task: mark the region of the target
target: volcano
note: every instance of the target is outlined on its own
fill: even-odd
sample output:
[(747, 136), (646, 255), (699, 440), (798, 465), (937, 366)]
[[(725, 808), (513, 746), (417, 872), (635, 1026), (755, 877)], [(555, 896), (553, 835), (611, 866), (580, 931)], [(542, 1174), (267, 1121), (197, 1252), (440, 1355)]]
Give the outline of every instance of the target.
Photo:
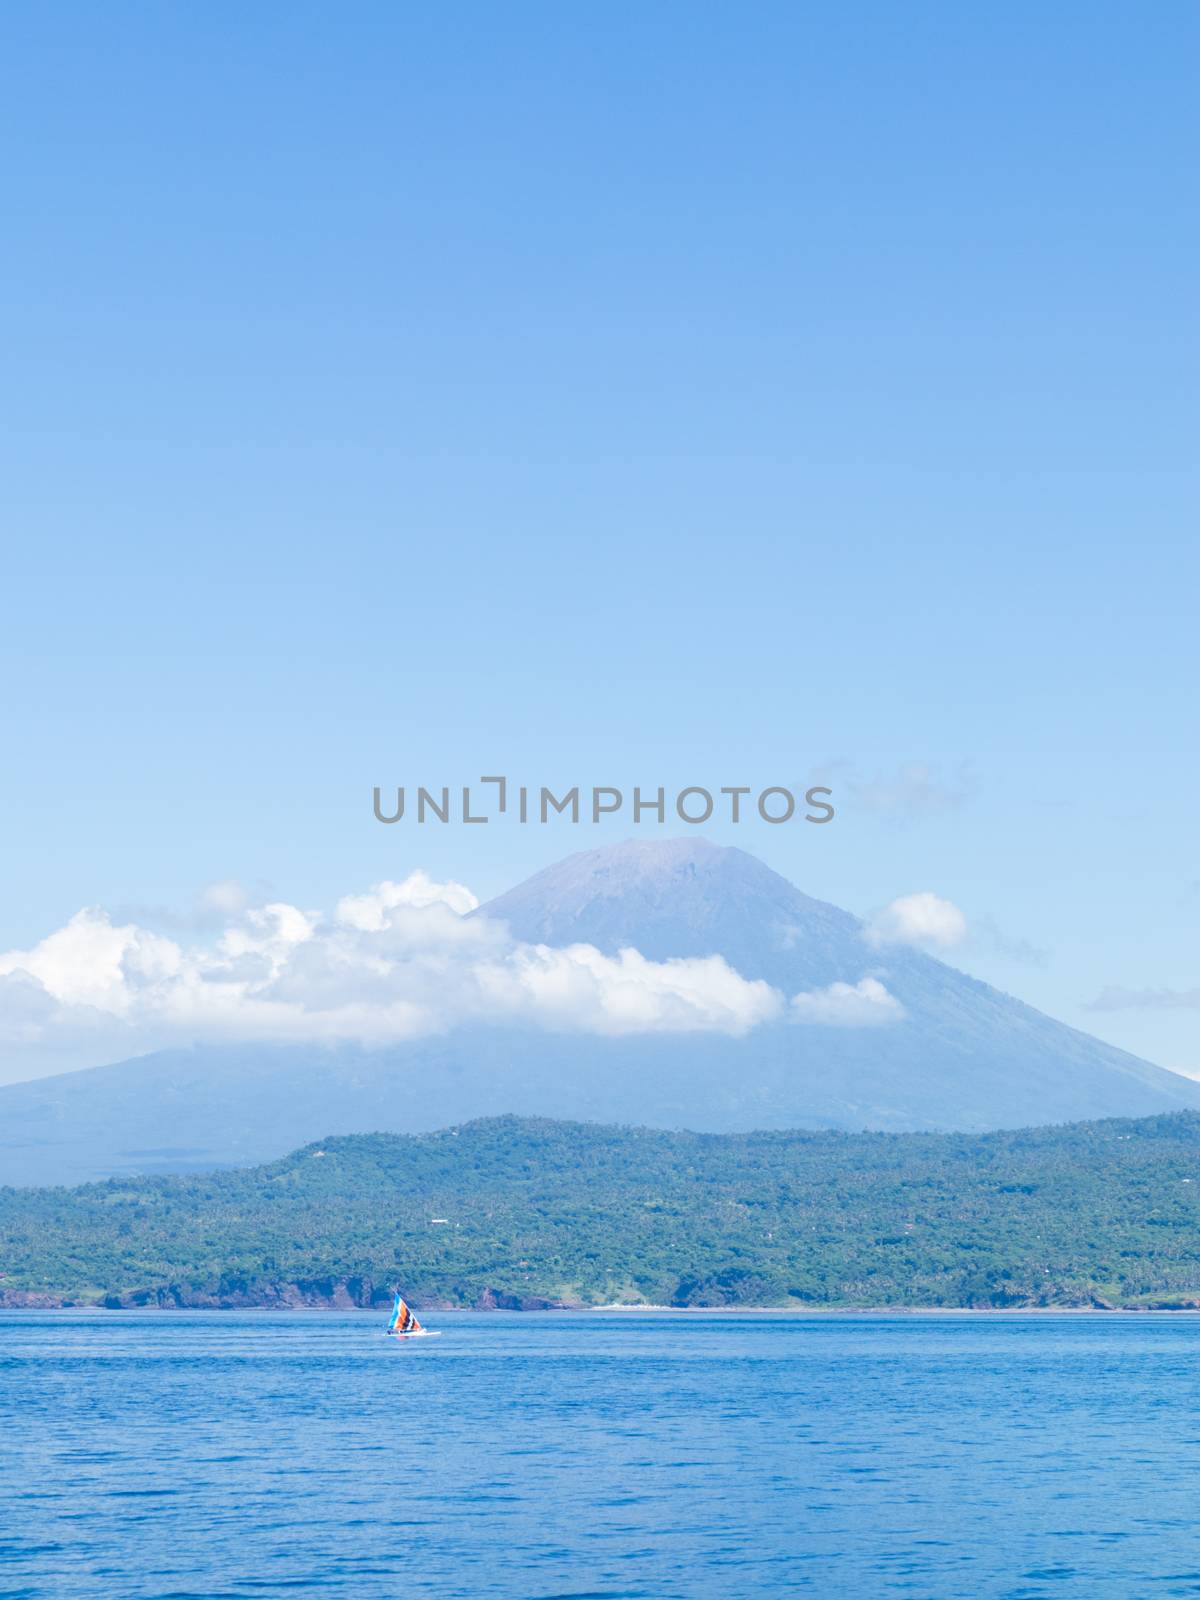
[(895, 1001), (885, 1026), (852, 1026), (782, 1017), (736, 1037), (711, 1033), (567, 1034), (513, 1026), (474, 1026), (384, 1049), (245, 1045), (176, 1050), (0, 1089), (0, 1183), (66, 1182), (133, 1172), (183, 1170), (264, 1161), (328, 1134), (376, 1131), (419, 1132), (504, 1113), (710, 1131), (795, 1127), (892, 1130), (981, 1130), (1119, 1116), (1140, 1116), (1200, 1107), (1200, 1086), (1079, 1032), (918, 950), (872, 946), (860, 918), (804, 894), (748, 853), (693, 839), (627, 843), (573, 855), (470, 914), (506, 924), (515, 939), (537, 945), (591, 944), (609, 956), (632, 947), (651, 960), (719, 955), (744, 978), (764, 980), (788, 998), (870, 980)]

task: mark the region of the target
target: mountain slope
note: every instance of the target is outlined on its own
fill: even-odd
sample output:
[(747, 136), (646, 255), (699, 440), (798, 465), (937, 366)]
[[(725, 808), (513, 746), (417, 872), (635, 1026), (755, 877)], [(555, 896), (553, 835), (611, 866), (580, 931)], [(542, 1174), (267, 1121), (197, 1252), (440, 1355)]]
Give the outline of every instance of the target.
[(630, 844), (574, 855), (491, 902), (476, 914), (505, 922), (519, 939), (556, 945), (581, 939), (610, 954), (629, 944), (653, 959), (719, 953), (746, 978), (762, 978), (788, 994), (877, 975), (904, 1007), (907, 1018), (883, 1031), (822, 1027), (788, 1028), (771, 1040), (755, 1039), (763, 1054), (808, 1069), (792, 1089), (808, 1095), (811, 1116), (849, 1126), (987, 1127), (1200, 1106), (1200, 1085), (1096, 1040), (919, 951), (903, 948), (872, 949), (860, 918), (809, 897), (747, 853), (694, 839)]
[(1200, 1115), (1185, 1115), (975, 1136), (781, 1133), (718, 1136), (504, 1118), (417, 1137), (371, 1135), (323, 1141), (270, 1166), (199, 1176), (118, 1181), (77, 1190), (0, 1190), (0, 1234), (6, 1242), (0, 1305), (105, 1300), (112, 1305), (379, 1304), (397, 1279), (419, 1303), (513, 1305), (621, 1300), (682, 1305), (977, 1306), (1195, 1303), (1200, 1296)]
[(0, 1181), (31, 1183), (267, 1160), (318, 1136), (378, 1130), (421, 1131), (504, 1112), (723, 1131), (784, 1127), (977, 1130), (1116, 1116), (1142, 1116), (1200, 1106), (1200, 1086), (1091, 1038), (917, 951), (870, 948), (857, 917), (807, 896), (745, 852), (692, 839), (633, 843), (572, 856), (473, 914), (505, 921), (519, 939), (556, 945), (587, 941), (609, 954), (631, 944), (652, 959), (720, 954), (745, 977), (766, 979), (787, 995), (875, 975), (904, 1006), (904, 1019), (879, 1028), (773, 1023), (736, 1038), (706, 1033), (602, 1037), (501, 1027), (473, 1028), (376, 1051), (356, 1047), (197, 1047), (0, 1089)]

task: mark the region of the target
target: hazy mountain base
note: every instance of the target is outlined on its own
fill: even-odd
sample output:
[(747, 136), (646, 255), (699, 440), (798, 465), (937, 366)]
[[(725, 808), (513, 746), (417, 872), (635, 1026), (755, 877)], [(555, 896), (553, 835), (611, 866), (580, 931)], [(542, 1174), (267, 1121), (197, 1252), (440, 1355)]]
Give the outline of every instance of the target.
[(783, 1133), (704, 1135), (502, 1118), (421, 1136), (365, 1135), (331, 1140), (264, 1167), (193, 1176), (114, 1180), (80, 1189), (0, 1190), (3, 1305), (338, 1306), (382, 1305), (397, 1280), (419, 1305), (532, 1308), (624, 1302), (681, 1306), (908, 1307), (1200, 1306), (1200, 1115), (1185, 1113), (1136, 1121), (1110, 1121), (982, 1135)]

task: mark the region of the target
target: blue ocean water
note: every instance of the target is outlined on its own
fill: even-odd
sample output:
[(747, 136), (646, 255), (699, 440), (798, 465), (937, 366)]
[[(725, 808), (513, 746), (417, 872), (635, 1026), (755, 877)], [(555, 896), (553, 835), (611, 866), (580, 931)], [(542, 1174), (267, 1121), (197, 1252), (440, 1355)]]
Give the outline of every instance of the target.
[(650, 1600), (784, 1596), (915, 1596), (921, 1599), (1200, 1596), (1200, 1321), (1186, 1316), (895, 1317), (666, 1314), (438, 1314), (441, 1339), (396, 1344), (381, 1337), (381, 1319), (360, 1314), (0, 1313), (0, 1596), (180, 1599), (291, 1596)]

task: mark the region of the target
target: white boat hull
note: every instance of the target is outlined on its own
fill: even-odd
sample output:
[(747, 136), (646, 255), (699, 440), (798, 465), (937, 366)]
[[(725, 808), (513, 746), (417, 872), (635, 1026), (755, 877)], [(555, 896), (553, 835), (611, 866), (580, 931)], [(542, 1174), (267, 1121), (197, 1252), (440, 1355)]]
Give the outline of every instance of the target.
[(422, 1330), (404, 1333), (388, 1333), (386, 1337), (397, 1339), (408, 1339), (438, 1337), (441, 1336), (441, 1330), (426, 1330)]

